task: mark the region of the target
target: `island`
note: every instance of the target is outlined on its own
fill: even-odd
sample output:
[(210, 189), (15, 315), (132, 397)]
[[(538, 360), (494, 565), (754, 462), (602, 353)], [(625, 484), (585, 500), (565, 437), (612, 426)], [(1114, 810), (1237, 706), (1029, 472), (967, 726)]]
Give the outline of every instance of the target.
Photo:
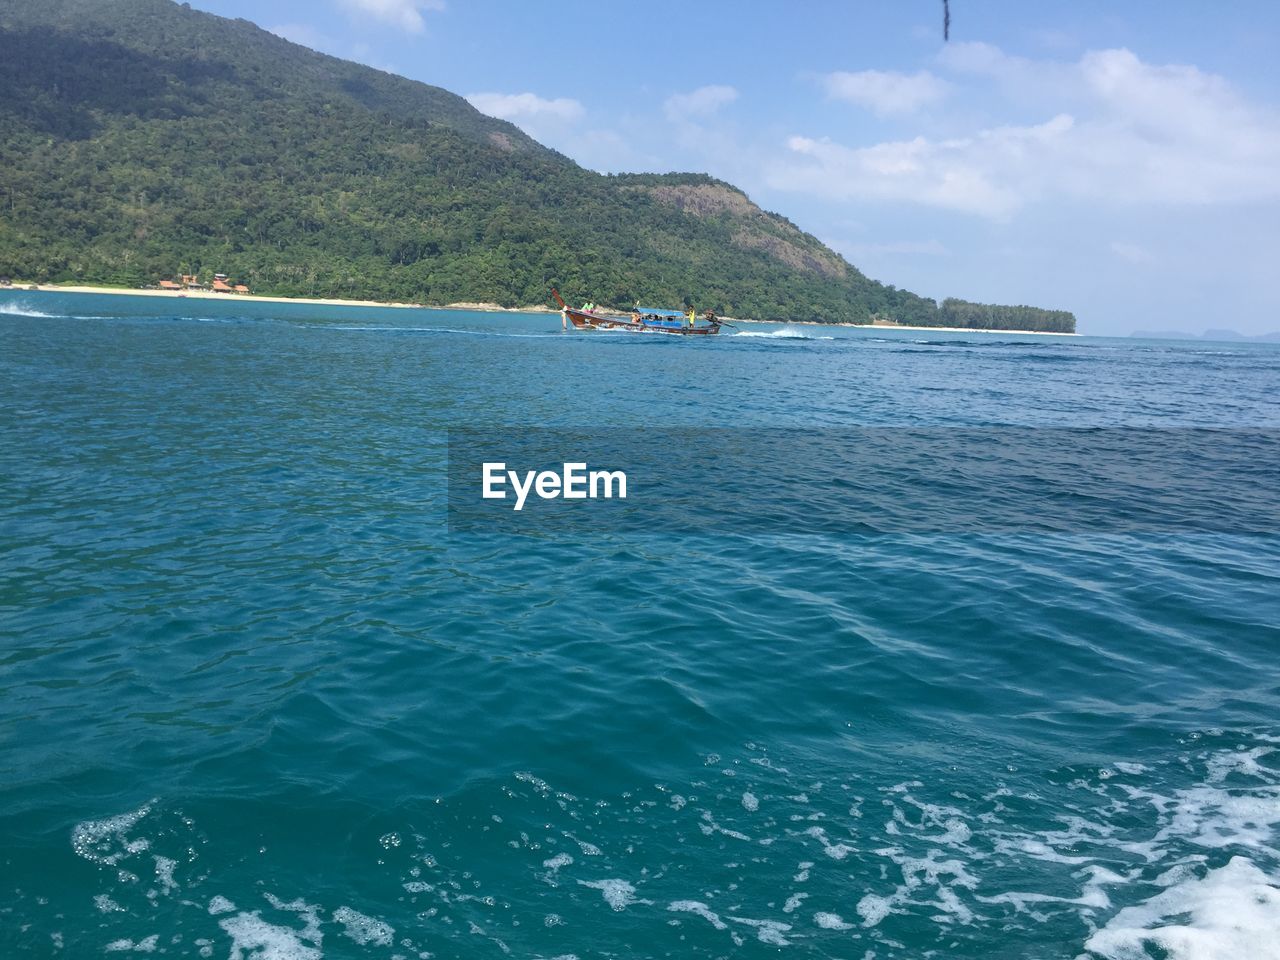
[(445, 90), (315, 52), (240, 20), (225, 19), (167, 0), (52, 0), (0, 6), (0, 274), (39, 284), (102, 285), (128, 289), (218, 282), (215, 274), (237, 278), (227, 293), (437, 305), (474, 301), (509, 308), (546, 303), (553, 284), (569, 298), (628, 305), (639, 301), (714, 310), (719, 315), (764, 320), (1073, 332), (1076, 319), (1067, 312), (936, 300), (874, 280), (787, 219), (761, 209), (733, 185), (699, 173), (603, 175), (588, 170)]

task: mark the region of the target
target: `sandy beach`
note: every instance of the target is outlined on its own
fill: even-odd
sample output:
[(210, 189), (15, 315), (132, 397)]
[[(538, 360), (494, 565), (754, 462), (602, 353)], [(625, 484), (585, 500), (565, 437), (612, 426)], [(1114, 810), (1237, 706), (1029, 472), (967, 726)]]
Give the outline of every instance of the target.
[(7, 289), (18, 290), (36, 290), (45, 292), (81, 293), (172, 298), (205, 299), (228, 301), (247, 301), (297, 303), (342, 306), (364, 306), (414, 308), (424, 306), (420, 304), (364, 300), (352, 300), (317, 298), (278, 297), (248, 294), (231, 294), (200, 290), (175, 291), (154, 289), (135, 289), (86, 285), (65, 285), (15, 283)]
[(420, 303), (348, 299), (269, 296), (265, 295), (220, 293), (207, 290), (186, 290), (180, 291), (77, 285), (35, 284), (15, 281), (11, 286), (0, 288), (14, 291), (33, 290), (44, 292), (79, 293), (174, 298), (203, 299), (232, 302), (247, 301), (310, 304), (316, 305), (380, 307), (422, 309), (459, 309), (498, 312), (543, 313), (559, 312), (548, 306), (537, 305), (513, 308), (504, 307), (494, 303), (476, 302), (461, 302), (444, 305), (430, 305)]
[(1040, 331), (1008, 329), (996, 329), (932, 326), (915, 326), (876, 322), (871, 324), (861, 325), (841, 324), (847, 326), (856, 326), (862, 329), (970, 333), (997, 334), (1008, 334), (1069, 337), (1081, 336), (1081, 334), (1072, 332)]
[[(491, 312), (528, 313), (559, 313), (555, 308), (544, 305), (506, 307), (490, 302), (457, 302), (444, 305), (366, 300), (327, 298), (286, 297), (249, 294), (231, 294), (200, 290), (175, 291), (152, 289), (134, 289), (85, 285), (61, 285), (15, 282), (9, 287), (0, 289), (53, 292), (101, 294), (173, 298), (204, 299), (227, 301), (252, 301), (358, 307), (381, 307), (423, 309), (455, 309)], [(798, 321), (759, 320), (724, 317), (727, 322), (739, 324), (774, 324), (828, 327), (844, 327), (867, 330), (921, 332), (941, 332), (1073, 337), (1081, 334), (1041, 331), (898, 325), (893, 323), (875, 322), (870, 324), (830, 323), (815, 321)], [(607, 311), (621, 313), (625, 311)]]
[(1071, 337), (1082, 336), (1078, 333), (1005, 329), (994, 329), (903, 325), (879, 322), (867, 324), (858, 324), (842, 322), (762, 320), (722, 317), (727, 323), (738, 324), (767, 324), (793, 326), (837, 327), (863, 330), (921, 332), (941, 332), (995, 334), (1005, 334)]

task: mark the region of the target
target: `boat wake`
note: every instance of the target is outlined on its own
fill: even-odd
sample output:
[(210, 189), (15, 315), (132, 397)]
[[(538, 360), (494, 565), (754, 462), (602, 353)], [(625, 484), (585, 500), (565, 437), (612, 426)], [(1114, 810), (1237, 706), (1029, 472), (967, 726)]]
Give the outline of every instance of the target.
[[(487, 822), (463, 844), (441, 843), (414, 830), (412, 816), (355, 832), (355, 839), (375, 851), (380, 872), (370, 885), (312, 887), (305, 893), (268, 857), (245, 871), (193, 860), (189, 850), (207, 831), (233, 850), (239, 841), (232, 825), (204, 824), (164, 799), (74, 826), (70, 839), (75, 855), (101, 869), (76, 891), (97, 910), (80, 921), (95, 928), (105, 951), (150, 951), (146, 944), (179, 937), (221, 955), (320, 959), (322, 940), (405, 947), (414, 955), (469, 955), (486, 939), (506, 953), (565, 956), (582, 941), (572, 921), (598, 914), (598, 900), (653, 939), (690, 938), (731, 951), (751, 938), (772, 947), (813, 946), (825, 955), (915, 958), (936, 944), (975, 957), (994, 934), (1028, 955), (1051, 938), (1081, 959), (1280, 960), (1280, 893), (1275, 874), (1280, 803), (1275, 740), (1269, 736), (1215, 731), (1204, 750), (1197, 734), (1164, 758), (1059, 771), (1063, 782), (1029, 791), (997, 780), (984, 790), (962, 790), (949, 780), (840, 777), (819, 780), (779, 764), (758, 744), (729, 759), (710, 754), (692, 778), (637, 787), (607, 824), (591, 814), (607, 800), (559, 790), (532, 772), (517, 772), (497, 789), (476, 788), (436, 801), (446, 813), (489, 806), (505, 834), (486, 840)], [(483, 851), (506, 866), (502, 887), (472, 859)], [(692, 867), (668, 876), (660, 849), (666, 837), (668, 862), (681, 850)], [(521, 919), (496, 936), (492, 910), (498, 903)], [(717, 890), (705, 871), (730, 871), (733, 893)], [(436, 919), (431, 928), (413, 929), (423, 916)], [(396, 890), (398, 905), (375, 891)], [(646, 864), (641, 849), (659, 857)]]
[(768, 339), (801, 340), (834, 340), (834, 336), (826, 335), (815, 335), (793, 326), (788, 325), (776, 330), (764, 331), (739, 331), (731, 335), (738, 337)]
[(47, 312), (26, 305), (20, 302), (13, 303), (0, 303), (0, 316), (11, 316), (42, 319), (91, 321), (98, 320), (113, 320), (122, 318), (93, 315), (81, 315)]
[(333, 324), (299, 324), (320, 329), (353, 332), (431, 333), (470, 336), (527, 339), (541, 339), (562, 336), (560, 331), (544, 333), (515, 333), (503, 331), (451, 328), (428, 326), (369, 325)]
[(56, 319), (64, 316), (59, 314), (51, 314), (26, 305), (21, 302), (11, 302), (9, 303), (0, 303), (0, 315)]

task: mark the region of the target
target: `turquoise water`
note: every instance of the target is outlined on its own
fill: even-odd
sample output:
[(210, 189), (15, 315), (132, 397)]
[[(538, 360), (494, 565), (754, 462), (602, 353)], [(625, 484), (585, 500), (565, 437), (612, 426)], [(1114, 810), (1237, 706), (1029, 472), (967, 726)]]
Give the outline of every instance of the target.
[[(1022, 427), (1280, 427), (1280, 348), (1272, 345), (764, 327), (704, 341), (560, 333), (558, 317), (343, 308), (13, 292), (0, 300), (0, 954), (18, 956), (406, 957), (1256, 958), (1280, 956), (1280, 550), (1276, 536), (1087, 535), (841, 536), (720, 531), (558, 538), (446, 532), (446, 428), (463, 426)], [(757, 477), (726, 477), (716, 496), (765, 498), (795, 463), (760, 463)]]

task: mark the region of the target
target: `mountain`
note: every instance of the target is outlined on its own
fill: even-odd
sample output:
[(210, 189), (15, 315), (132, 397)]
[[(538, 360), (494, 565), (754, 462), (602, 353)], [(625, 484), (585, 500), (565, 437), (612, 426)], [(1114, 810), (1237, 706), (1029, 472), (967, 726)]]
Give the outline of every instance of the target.
[[(605, 176), (585, 170), (506, 123), (483, 115), (453, 93), (303, 48), (241, 20), (229, 20), (165, 0), (0, 0), (0, 275), (46, 281), (106, 282), (134, 286), (185, 273), (225, 272), (258, 292), (445, 303), (464, 300), (516, 305), (545, 303), (553, 283), (568, 297), (624, 306), (639, 300), (675, 305), (689, 302), (741, 317), (864, 322), (875, 316), (912, 324), (945, 324), (936, 302), (873, 280), (783, 217), (764, 212), (730, 184), (699, 174)], [(975, 325), (1003, 322), (991, 311), (969, 311)]]

